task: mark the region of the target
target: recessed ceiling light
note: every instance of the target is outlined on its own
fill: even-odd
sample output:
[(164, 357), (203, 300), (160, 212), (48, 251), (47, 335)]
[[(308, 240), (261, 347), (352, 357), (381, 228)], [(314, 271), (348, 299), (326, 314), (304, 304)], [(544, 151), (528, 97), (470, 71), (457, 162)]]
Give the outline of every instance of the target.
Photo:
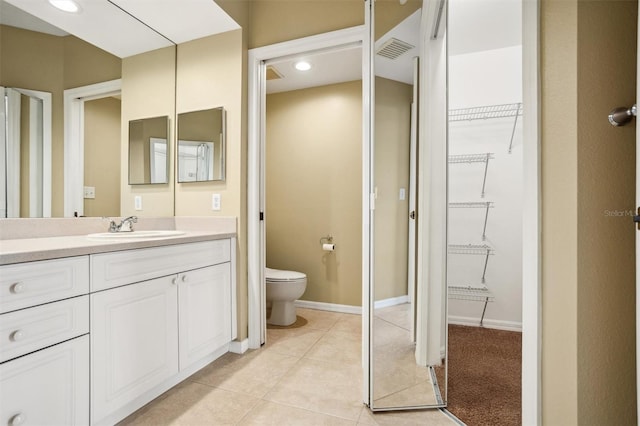
[(295, 68), (300, 71), (307, 71), (311, 69), (311, 64), (308, 62), (304, 61), (300, 61), (295, 63)]
[(74, 13), (80, 12), (80, 6), (75, 1), (71, 0), (49, 0), (49, 3), (56, 8), (65, 12)]

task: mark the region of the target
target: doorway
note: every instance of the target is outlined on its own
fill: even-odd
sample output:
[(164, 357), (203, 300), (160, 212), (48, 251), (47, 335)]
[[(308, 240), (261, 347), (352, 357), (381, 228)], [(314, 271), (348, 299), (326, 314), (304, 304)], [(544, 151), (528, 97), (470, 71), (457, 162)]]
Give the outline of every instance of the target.
[[(267, 68), (270, 62), (313, 52), (317, 53), (338, 50), (362, 44), (365, 37), (364, 27), (355, 27), (349, 29), (337, 31), (290, 42), (254, 49), (249, 52), (249, 137), (248, 162), (248, 267), (249, 293), (248, 307), (249, 323), (249, 348), (259, 348), (265, 341), (266, 322), (265, 283), (266, 251), (266, 217), (265, 180), (266, 166), (265, 155), (266, 95), (266, 84)], [(316, 243), (325, 235), (318, 235)], [(316, 232), (330, 232), (328, 229)]]
[(85, 102), (100, 99), (115, 97), (119, 96), (121, 92), (121, 78), (91, 85), (70, 89), (64, 91), (64, 173), (64, 217), (84, 216), (84, 203), (85, 195), (84, 191), (85, 173), (84, 161), (85, 155)]

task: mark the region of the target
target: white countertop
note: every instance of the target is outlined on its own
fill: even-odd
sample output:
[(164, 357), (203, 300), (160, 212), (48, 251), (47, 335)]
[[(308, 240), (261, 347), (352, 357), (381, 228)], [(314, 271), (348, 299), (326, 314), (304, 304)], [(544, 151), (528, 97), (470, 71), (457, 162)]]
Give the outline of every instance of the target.
[[(159, 219), (141, 220), (143, 229), (159, 229), (155, 225), (162, 224), (164, 229), (179, 229), (185, 234), (170, 237), (106, 239), (102, 240), (88, 237), (87, 234), (77, 235), (54, 235), (66, 226), (70, 229), (78, 230), (79, 221), (72, 219), (36, 220), (28, 223), (28, 219), (13, 222), (6, 220), (0, 222), (4, 236), (10, 235), (7, 227), (17, 225), (27, 227), (37, 226), (39, 235), (34, 237), (20, 238), (0, 239), (0, 265), (61, 258), (108, 252), (163, 246), (230, 238), (236, 236), (236, 227), (235, 218), (168, 218), (159, 223)], [(84, 221), (87, 233), (104, 231), (102, 221), (89, 219)], [(99, 224), (99, 229), (92, 222)], [(144, 222), (148, 222), (146, 227)]]

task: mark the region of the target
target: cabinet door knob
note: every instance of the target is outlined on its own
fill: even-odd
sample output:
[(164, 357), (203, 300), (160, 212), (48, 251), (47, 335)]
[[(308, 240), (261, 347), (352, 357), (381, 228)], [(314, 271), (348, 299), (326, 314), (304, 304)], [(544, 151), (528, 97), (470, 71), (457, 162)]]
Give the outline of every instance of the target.
[(17, 342), (24, 339), (25, 335), (25, 333), (21, 330), (14, 330), (10, 335), (10, 340), (14, 342)]
[(178, 278), (176, 277), (174, 277), (171, 282), (172, 282), (173, 285), (176, 285), (178, 282)]
[(188, 278), (186, 274), (184, 275), (182, 275), (182, 282), (185, 282), (185, 284), (188, 280)]
[(26, 417), (23, 413), (19, 413), (10, 418), (9, 423), (10, 426), (17, 426), (25, 423)]
[(24, 284), (20, 282), (16, 282), (10, 287), (10, 291), (15, 294), (23, 293), (26, 289)]

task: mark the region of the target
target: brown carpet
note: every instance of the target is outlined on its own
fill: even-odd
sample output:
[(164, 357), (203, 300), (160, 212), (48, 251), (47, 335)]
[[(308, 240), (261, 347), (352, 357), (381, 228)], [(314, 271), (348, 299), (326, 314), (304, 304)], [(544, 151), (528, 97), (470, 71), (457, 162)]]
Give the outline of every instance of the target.
[(521, 425), (521, 333), (476, 327), (450, 325), (448, 345), (448, 410), (469, 426)]

